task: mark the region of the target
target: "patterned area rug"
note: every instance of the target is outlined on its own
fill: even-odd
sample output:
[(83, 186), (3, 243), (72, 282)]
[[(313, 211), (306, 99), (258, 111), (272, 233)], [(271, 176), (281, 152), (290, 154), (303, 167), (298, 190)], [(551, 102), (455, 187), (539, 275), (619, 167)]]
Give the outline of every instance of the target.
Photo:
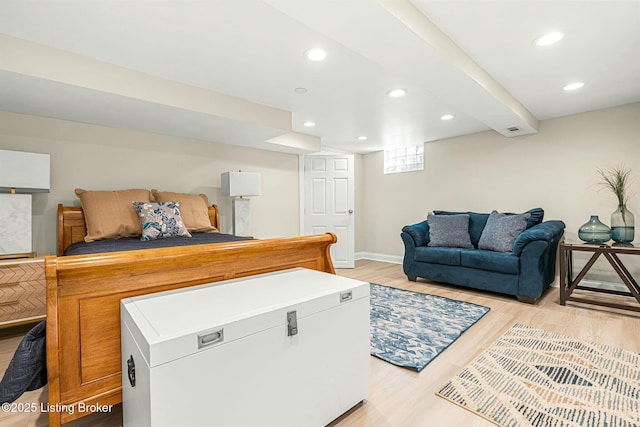
[(640, 426), (640, 355), (605, 345), (600, 345), (539, 329), (517, 324), (512, 328), (439, 391), (438, 395), (471, 411), (500, 426), (530, 426), (543, 427), (589, 426), (625, 427)]
[(455, 341), (459, 336), (487, 313), (491, 309), (483, 306), (447, 298), (393, 288), (371, 283), (371, 354), (390, 363), (415, 370), (419, 372), (439, 354)]

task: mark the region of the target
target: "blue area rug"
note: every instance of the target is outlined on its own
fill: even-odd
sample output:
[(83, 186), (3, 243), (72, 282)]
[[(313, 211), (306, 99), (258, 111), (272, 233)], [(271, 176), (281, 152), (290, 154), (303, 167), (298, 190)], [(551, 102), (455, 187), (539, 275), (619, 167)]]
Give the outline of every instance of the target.
[(390, 363), (420, 372), (428, 364), (458, 338), (463, 333), (486, 314), (490, 308), (471, 303), (379, 285), (371, 283), (371, 354)]

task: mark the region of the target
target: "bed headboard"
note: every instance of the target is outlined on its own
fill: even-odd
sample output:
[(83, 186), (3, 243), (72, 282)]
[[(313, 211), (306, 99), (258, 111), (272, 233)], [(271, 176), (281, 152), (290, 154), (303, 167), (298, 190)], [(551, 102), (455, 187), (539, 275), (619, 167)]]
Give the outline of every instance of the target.
[[(75, 206), (65, 206), (58, 204), (57, 232), (58, 234), (57, 255), (61, 256), (69, 245), (78, 242), (83, 241), (87, 233), (83, 209)], [(208, 207), (208, 213), (211, 224), (220, 231), (220, 221), (218, 208), (215, 204)]]

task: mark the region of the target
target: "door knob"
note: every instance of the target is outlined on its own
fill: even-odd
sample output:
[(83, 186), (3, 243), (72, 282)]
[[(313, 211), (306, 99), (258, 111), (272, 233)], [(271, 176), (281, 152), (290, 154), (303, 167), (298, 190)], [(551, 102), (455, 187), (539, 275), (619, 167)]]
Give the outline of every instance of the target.
[(353, 209), (349, 209), (348, 212), (349, 214), (353, 214), (354, 210), (353, 212)]

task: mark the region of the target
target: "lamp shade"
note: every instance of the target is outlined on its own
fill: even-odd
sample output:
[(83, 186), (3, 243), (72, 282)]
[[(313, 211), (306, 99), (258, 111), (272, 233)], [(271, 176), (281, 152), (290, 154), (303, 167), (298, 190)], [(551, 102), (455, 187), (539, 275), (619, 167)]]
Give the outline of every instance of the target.
[(50, 156), (46, 154), (23, 152), (4, 150), (0, 150), (0, 192), (8, 192), (13, 188), (19, 193), (49, 192), (50, 184)]
[(239, 172), (225, 172), (221, 174), (222, 192), (223, 195), (232, 197), (243, 196), (261, 196), (261, 173)]

